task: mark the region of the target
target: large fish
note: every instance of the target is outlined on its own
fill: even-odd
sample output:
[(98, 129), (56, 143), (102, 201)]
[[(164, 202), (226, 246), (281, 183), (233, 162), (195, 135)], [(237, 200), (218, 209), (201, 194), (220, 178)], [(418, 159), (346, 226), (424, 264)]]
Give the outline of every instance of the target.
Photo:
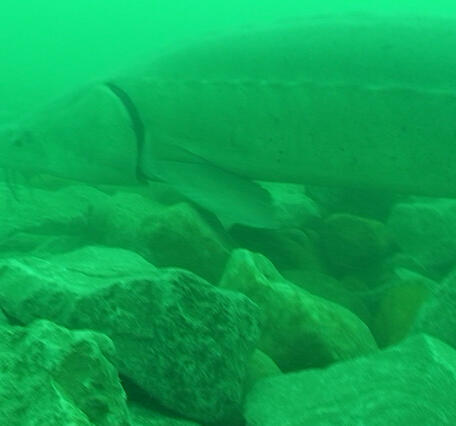
[(122, 184), (151, 179), (158, 179), (167, 182), (198, 203), (216, 213), (226, 223), (238, 222), (258, 226), (274, 226), (274, 219), (270, 213), (267, 194), (253, 180), (263, 180), (372, 188), (426, 195), (454, 197), (456, 193), (456, 20), (418, 16), (403, 17), (360, 15), (339, 15), (312, 18), (259, 30), (243, 31), (190, 44), (155, 60), (145, 68), (91, 87), (50, 106), (4, 138), (0, 164), (28, 171), (42, 171), (83, 181)]

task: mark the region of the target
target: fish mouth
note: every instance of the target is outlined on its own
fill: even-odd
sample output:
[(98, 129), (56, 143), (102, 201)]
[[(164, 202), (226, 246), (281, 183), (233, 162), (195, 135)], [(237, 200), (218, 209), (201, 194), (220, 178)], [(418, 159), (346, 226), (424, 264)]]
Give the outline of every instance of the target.
[(123, 106), (129, 117), (135, 136), (137, 146), (136, 175), (137, 180), (142, 183), (147, 183), (147, 178), (142, 169), (142, 158), (144, 154), (145, 138), (145, 126), (138, 109), (133, 101), (126, 91), (112, 82), (106, 82), (105, 86), (116, 96)]

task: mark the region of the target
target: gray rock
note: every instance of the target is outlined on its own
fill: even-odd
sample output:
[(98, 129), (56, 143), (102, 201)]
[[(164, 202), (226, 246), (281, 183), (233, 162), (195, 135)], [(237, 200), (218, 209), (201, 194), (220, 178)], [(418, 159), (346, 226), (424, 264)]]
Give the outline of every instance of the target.
[(10, 315), (25, 324), (38, 317), (50, 319), (69, 328), (86, 328), (100, 331), (111, 337), (116, 346), (119, 371), (145, 390), (164, 406), (193, 419), (204, 421), (224, 421), (239, 411), (246, 368), (258, 338), (258, 308), (245, 296), (214, 287), (190, 272), (175, 269), (158, 270), (137, 255), (124, 250), (93, 247), (62, 256), (55, 256), (49, 261), (34, 258), (5, 260), (0, 265), (0, 306)]
[(2, 310), (0, 310), (0, 327), (1, 325), (5, 325), (9, 324), (9, 322), (5, 315), (4, 314)]
[(303, 185), (277, 182), (268, 182), (260, 181), (259, 184), (270, 193), (275, 211), (275, 214), (282, 228), (304, 227), (320, 219), (321, 213), (320, 208), (316, 202), (307, 195), (306, 189)]
[(264, 378), (272, 376), (281, 375), (282, 373), (278, 366), (274, 362), (271, 358), (261, 351), (256, 349), (252, 355), (249, 362), (247, 370), (245, 385), (245, 391), (248, 392), (252, 388), (255, 383)]
[(119, 191), (93, 205), (89, 215), (88, 225), (91, 231), (99, 242), (104, 245), (121, 247), (127, 249), (139, 252), (143, 251), (141, 237), (141, 226), (144, 220), (154, 217), (167, 207), (150, 199), (141, 194), (128, 192)]
[(430, 294), (438, 287), (437, 283), (419, 274), (409, 270), (399, 268), (395, 270), (395, 275), (380, 288), (377, 289), (377, 294), (378, 300), (373, 323), (371, 329), (380, 347), (384, 347), (397, 343), (407, 336), (416, 318), (419, 311), (429, 298)]
[(341, 425), (400, 426), (404, 425), (425, 426), (435, 426), (456, 424), (456, 405), (454, 399), (456, 388), (456, 351), (439, 340), (421, 334), (396, 346), (369, 356), (335, 364), (324, 370), (311, 370), (264, 379), (256, 384), (247, 398), (245, 416), (248, 426), (275, 426), (280, 425), (295, 426), (310, 425), (314, 426)]
[(364, 271), (372, 268), (378, 265), (387, 256), (390, 246), (390, 240), (385, 225), (378, 221), (348, 214), (334, 214), (327, 218), (324, 222), (321, 232), (321, 244), (323, 253), (326, 259), (336, 272), (341, 272)]
[(0, 326), (0, 424), (11, 426), (36, 425), (59, 426), (87, 425), (110, 426), (126, 426), (130, 424), (125, 394), (120, 383), (117, 371), (110, 361), (114, 354), (114, 346), (108, 337), (91, 331), (70, 331), (45, 320), (39, 320), (25, 327)]
[(200, 424), (195, 422), (188, 420), (172, 417), (162, 414), (152, 409), (148, 408), (136, 403), (129, 402), (128, 404), (131, 416), (131, 420), (132, 426), (197, 426)]
[(12, 318), (24, 324), (28, 323), (37, 318), (46, 318), (67, 326), (69, 316), (75, 308), (76, 301), (84, 295), (88, 295), (115, 282), (137, 276), (143, 277), (150, 273), (154, 273), (157, 269), (137, 254), (126, 250), (104, 247), (88, 246), (79, 250), (67, 254), (51, 256), (47, 260), (35, 257), (27, 257), (6, 259), (0, 260), (0, 307)]
[(273, 229), (253, 228), (241, 225), (234, 225), (230, 230), (230, 235), (239, 243), (240, 247), (247, 249), (251, 251), (260, 253), (267, 257), (281, 273), (283, 270), (297, 269), (311, 271), (323, 271), (323, 262), (317, 249), (314, 243), (305, 232), (298, 229)]
[(397, 204), (392, 211), (387, 224), (396, 243), (404, 252), (410, 255), (425, 268), (445, 272), (455, 264), (456, 254), (456, 200), (442, 199), (415, 199), (417, 200)]
[(426, 333), (436, 337), (450, 345), (456, 348), (456, 270), (439, 285), (434, 288), (431, 295), (428, 299), (422, 306), (417, 316), (411, 331), (413, 333)]
[(263, 316), (262, 333), (257, 347), (267, 354), (279, 367), (282, 371), (293, 371), (316, 366), (324, 366), (336, 361), (352, 358), (375, 350), (377, 346), (367, 326), (355, 315), (343, 307), (313, 295), (285, 280), (274, 267), (271, 262), (260, 254), (253, 254), (242, 248), (234, 251), (220, 283), (220, 286), (244, 293), (260, 307)]
[(76, 240), (80, 243), (89, 241), (92, 237), (87, 225), (89, 213), (92, 206), (108, 197), (107, 195), (93, 188), (86, 186), (70, 186), (54, 191), (40, 189), (29, 187), (15, 186), (17, 193), (15, 198), (8, 187), (0, 182), (0, 221), (2, 225), (0, 231), (0, 250), (4, 252), (25, 252), (37, 249), (50, 238), (55, 238), (55, 235), (64, 236), (70, 239), (66, 246), (71, 245)]
[(179, 203), (162, 210), (156, 215), (145, 220), (141, 227), (141, 240), (143, 247), (142, 253), (153, 264), (160, 267), (176, 267), (183, 268), (195, 273), (213, 284), (217, 283), (230, 254), (231, 248), (221, 228), (217, 231), (215, 226), (211, 226), (202, 215), (187, 203)]
[[(230, 252), (231, 247), (221, 227), (214, 226), (194, 208), (189, 204), (181, 201), (171, 205), (166, 205), (137, 193), (118, 192), (109, 198), (94, 205), (89, 220), (89, 227), (100, 242), (105, 245), (121, 247), (138, 252), (157, 267), (180, 267), (191, 271), (211, 282), (215, 282), (219, 279)], [(154, 192), (159, 199), (164, 198)]]
[(306, 185), (306, 192), (312, 199), (316, 201), (325, 215), (343, 212), (359, 216), (376, 219), (382, 221), (386, 219), (394, 203), (405, 197), (403, 195), (387, 191), (383, 188), (378, 190), (352, 187), (348, 188), (330, 187), (314, 185)]
[(346, 288), (341, 281), (327, 274), (317, 271), (297, 269), (299, 270), (285, 270), (281, 272), (286, 279), (314, 295), (335, 303), (344, 307), (352, 312), (360, 318), (366, 325), (370, 325), (371, 321), (371, 313), (356, 289)]

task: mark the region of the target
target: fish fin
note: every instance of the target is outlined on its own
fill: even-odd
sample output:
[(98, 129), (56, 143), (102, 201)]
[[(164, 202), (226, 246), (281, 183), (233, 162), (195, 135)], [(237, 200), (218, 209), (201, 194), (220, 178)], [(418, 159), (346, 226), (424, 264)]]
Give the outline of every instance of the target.
[(255, 182), (215, 166), (207, 162), (195, 162), (156, 160), (148, 163), (148, 169), (153, 173), (145, 175), (150, 179), (162, 181), (170, 185), (190, 200), (216, 215), (222, 224), (227, 228), (236, 223), (259, 228), (277, 228), (279, 224), (275, 214), (276, 210), (269, 192)]

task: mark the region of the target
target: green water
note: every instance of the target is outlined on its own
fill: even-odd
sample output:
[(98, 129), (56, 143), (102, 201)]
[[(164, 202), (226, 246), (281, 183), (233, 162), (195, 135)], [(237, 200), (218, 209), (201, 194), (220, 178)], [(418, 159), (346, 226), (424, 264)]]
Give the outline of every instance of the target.
[(17, 116), (42, 103), (95, 79), (111, 75), (114, 71), (130, 67), (132, 63), (145, 61), (160, 49), (165, 49), (168, 45), (223, 29), (298, 18), (309, 14), (351, 10), (378, 10), (395, 13), (422, 12), (446, 16), (456, 12), (456, 7), (452, 1), (389, 1), (375, 2), (353, 1), (302, 1), (283, 0), (278, 7), (277, 1), (264, 1), (260, 3), (254, 0), (222, 2), (209, 5), (204, 2), (185, 0), (170, 2), (142, 1), (106, 1), (51, 2), (32, 0), (20, 2), (5, 0), (0, 8), (0, 42), (2, 50), (0, 121)]
[(0, 426), (155, 426), (454, 425), (456, 421), (456, 172), (456, 4), (452, 1), (185, 1), (2, 1), (0, 11)]

